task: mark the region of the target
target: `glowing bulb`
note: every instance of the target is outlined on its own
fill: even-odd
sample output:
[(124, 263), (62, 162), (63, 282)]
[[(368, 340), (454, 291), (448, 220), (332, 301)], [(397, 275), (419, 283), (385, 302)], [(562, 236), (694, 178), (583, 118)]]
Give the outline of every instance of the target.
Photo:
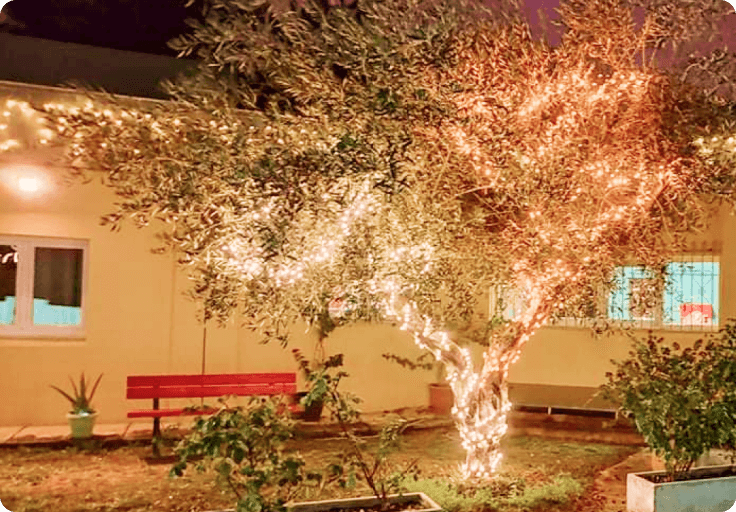
[(22, 192), (31, 193), (36, 192), (40, 189), (40, 184), (38, 179), (33, 177), (22, 177), (18, 179), (18, 187)]

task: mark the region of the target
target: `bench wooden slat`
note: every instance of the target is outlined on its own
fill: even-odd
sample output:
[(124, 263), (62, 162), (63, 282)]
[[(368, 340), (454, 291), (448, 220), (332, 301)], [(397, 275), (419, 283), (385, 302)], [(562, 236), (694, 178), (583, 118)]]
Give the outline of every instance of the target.
[(275, 384), (217, 385), (213, 386), (191, 385), (187, 386), (181, 385), (177, 386), (145, 387), (127, 387), (127, 399), (166, 398), (188, 398), (215, 397), (228, 395), (249, 396), (284, 394), (296, 394), (296, 383), (277, 383)]
[(132, 418), (155, 417), (168, 417), (173, 416), (194, 415), (213, 414), (218, 409), (211, 409), (195, 411), (186, 411), (183, 409), (160, 409), (156, 410), (136, 410), (127, 412), (127, 417)]
[(218, 385), (247, 384), (296, 383), (296, 373), (279, 373), (228, 374), (166, 375), (149, 375), (127, 376), (127, 387), (138, 387), (160, 385), (160, 386), (195, 385)]
[[(214, 408), (210, 408), (195, 410), (185, 410), (182, 408), (177, 409), (162, 409), (140, 410), (129, 411), (126, 416), (132, 418), (147, 418), (200, 415), (213, 414), (218, 410)], [(296, 404), (287, 406), (288, 409), (293, 413), (303, 412), (303, 407)]]

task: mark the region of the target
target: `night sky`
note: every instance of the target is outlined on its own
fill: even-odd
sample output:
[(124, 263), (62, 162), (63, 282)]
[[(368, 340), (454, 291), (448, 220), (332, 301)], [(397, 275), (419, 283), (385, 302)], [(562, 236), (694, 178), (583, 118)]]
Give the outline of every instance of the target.
[(187, 9), (183, 0), (12, 0), (2, 10), (4, 20), (0, 24), (0, 30), (20, 35), (120, 49), (167, 55), (177, 54), (166, 46), (166, 42), (188, 29), (184, 21), (187, 18), (198, 17), (202, 9), (198, 1)]
[[(0, 16), (0, 31), (61, 41), (165, 55), (176, 55), (165, 43), (188, 29), (184, 19), (201, 17), (203, 0), (195, 0), (190, 7), (185, 7), (186, 0), (12, 0), (4, 7)], [(527, 0), (526, 9), (533, 26), (538, 26), (536, 13), (541, 8), (548, 19), (557, 17), (554, 8), (559, 4), (559, 0)], [(736, 12), (723, 27), (723, 36), (730, 49), (736, 51)], [(551, 37), (553, 43), (559, 38)], [(537, 36), (542, 32), (537, 29)]]

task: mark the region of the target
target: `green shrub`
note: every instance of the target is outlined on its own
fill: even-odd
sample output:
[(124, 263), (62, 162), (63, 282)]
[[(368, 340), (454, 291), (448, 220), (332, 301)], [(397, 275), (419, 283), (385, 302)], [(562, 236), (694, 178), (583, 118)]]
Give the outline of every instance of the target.
[(710, 335), (706, 341), (698, 339), (693, 347), (682, 350), (676, 342), (671, 348), (665, 345), (663, 338), (654, 336), (650, 331), (647, 341), (635, 340), (629, 359), (615, 363), (617, 372), (607, 374), (609, 381), (602, 389), (603, 396), (618, 403), (625, 416), (633, 418), (637, 429), (654, 452), (664, 460), (668, 480), (672, 481), (688, 470), (698, 458), (712, 448), (736, 446), (736, 325), (730, 322), (716, 335)]
[(507, 475), (498, 475), (493, 481), (482, 487), (462, 488), (443, 479), (427, 479), (404, 482), (404, 488), (410, 492), (424, 492), (448, 512), (460, 512), (500, 510), (510, 507), (525, 509), (536, 509), (553, 504), (563, 504), (583, 493), (583, 485), (570, 475), (558, 475), (549, 483), (537, 486), (529, 486), (523, 478), (513, 478)]
[(236, 512), (284, 512), (286, 503), (307, 483), (321, 481), (321, 474), (306, 472), (303, 460), (298, 455), (286, 452), (284, 448), (286, 441), (292, 437), (293, 422), (289, 417), (282, 399), (278, 398), (265, 399), (253, 397), (247, 407), (228, 407), (223, 399), (218, 399), (225, 405), (213, 415), (206, 418), (198, 418), (191, 433), (180, 443), (176, 450), (179, 460), (170, 471), (170, 476), (181, 476), (191, 458), (202, 458), (195, 467), (200, 471), (214, 469), (220, 482), (237, 496)]
[[(339, 383), (348, 374), (341, 370), (344, 356), (339, 354), (329, 358), (315, 370), (307, 372), (310, 390), (305, 400), (306, 406), (313, 400), (322, 400), (350, 443), (350, 447), (335, 461), (328, 464), (324, 471), (306, 471), (304, 462), (298, 454), (285, 452), (285, 443), (292, 437), (294, 424), (282, 399), (276, 398), (264, 399), (253, 397), (247, 407), (228, 408), (223, 398), (218, 400), (225, 405), (209, 418), (198, 418), (192, 431), (179, 445), (176, 450), (179, 460), (170, 471), (171, 476), (181, 476), (192, 458), (199, 458), (198, 470), (214, 469), (219, 481), (237, 496), (236, 512), (284, 512), (289, 501), (298, 496), (319, 494), (325, 487), (334, 484), (351, 488), (362, 479), (380, 500), (383, 508), (388, 506), (387, 495), (402, 490), (402, 484), (407, 475), (416, 474), (416, 460), (401, 469), (388, 461), (391, 453), (398, 448), (399, 436), (409, 422), (403, 421), (395, 422), (381, 429), (376, 449), (367, 450), (365, 441), (353, 432), (352, 425), (359, 416), (357, 396), (339, 390)], [(296, 353), (298, 362), (301, 355)]]
[[(431, 498), (447, 512), (460, 512), (485, 507), (492, 509), (498, 508), (498, 500), (490, 496), (477, 497), (476, 495), (470, 496), (461, 494), (456, 487), (449, 482), (443, 479), (421, 479), (421, 480), (405, 482), (404, 487), (408, 492), (422, 492)], [(484, 493), (482, 489), (479, 489), (478, 494)]]

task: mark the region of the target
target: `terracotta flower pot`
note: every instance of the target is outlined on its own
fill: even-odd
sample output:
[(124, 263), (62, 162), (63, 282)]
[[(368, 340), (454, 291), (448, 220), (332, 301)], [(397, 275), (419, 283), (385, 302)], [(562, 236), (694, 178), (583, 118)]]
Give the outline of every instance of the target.
[(435, 414), (449, 416), (454, 403), (454, 396), (448, 383), (433, 383), (429, 385), (429, 402), (430, 410)]

